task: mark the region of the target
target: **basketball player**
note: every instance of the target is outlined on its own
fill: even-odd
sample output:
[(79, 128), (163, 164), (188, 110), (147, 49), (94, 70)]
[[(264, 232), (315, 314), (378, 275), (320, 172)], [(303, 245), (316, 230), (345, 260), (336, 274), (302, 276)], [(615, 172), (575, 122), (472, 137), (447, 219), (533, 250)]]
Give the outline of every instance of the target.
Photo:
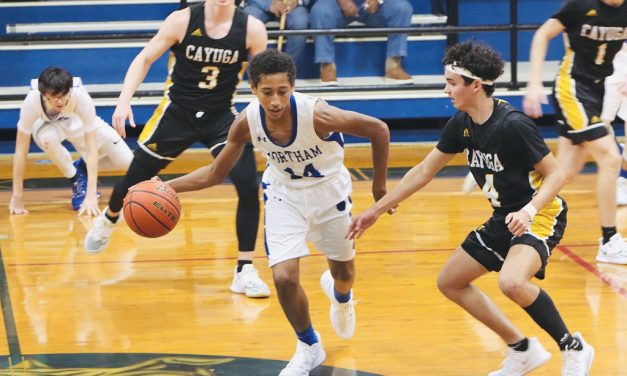
[[(57, 67), (49, 67), (40, 74), (38, 79), (32, 80), (31, 89), (21, 107), (13, 163), (13, 193), (9, 206), (10, 214), (27, 214), (23, 201), (23, 185), (26, 162), (31, 136), (39, 147), (72, 184), (72, 208), (89, 216), (95, 216), (99, 214), (97, 198), (97, 180), (99, 164), (103, 170), (126, 170), (132, 159), (132, 154), (129, 148), (117, 133), (96, 114), (94, 103), (82, 84), (80, 78), (74, 78), (65, 69)], [(70, 153), (62, 142), (67, 139), (82, 157), (73, 163)]]
[[(627, 40), (623, 45), (622, 49), (615, 55), (613, 62), (614, 73), (605, 79), (605, 91), (603, 103), (603, 110), (601, 115), (601, 119), (606, 125), (610, 129), (612, 123), (617, 116), (627, 122)], [(620, 174), (617, 181), (617, 194), (616, 201), (618, 205), (627, 205), (627, 153), (624, 149), (624, 143), (621, 148), (622, 150), (622, 164)]]
[(616, 228), (616, 183), (620, 168), (621, 159), (613, 136), (604, 125), (601, 116), (604, 93), (604, 79), (613, 72), (612, 62), (627, 36), (627, 4), (622, 0), (572, 0), (565, 3), (559, 11), (545, 22), (536, 32), (532, 42), (530, 55), (531, 71), (523, 106), (526, 113), (534, 119), (542, 115), (541, 104), (547, 103), (541, 79), (542, 67), (550, 40), (564, 31), (566, 52), (555, 81), (553, 100), (559, 123), (559, 134), (557, 159), (565, 174), (567, 182), (571, 180), (582, 170), (587, 154), (591, 154), (597, 164), (597, 198), (602, 236), (599, 240), (597, 261), (610, 263), (627, 264), (627, 244)]
[[(166, 19), (158, 32), (137, 56), (129, 67), (113, 118), (113, 126), (124, 137), (127, 117), (131, 126), (135, 127), (130, 101), (135, 91), (146, 75), (152, 63), (170, 48), (175, 58), (166, 95), (140, 135), (132, 163), (126, 175), (116, 184), (107, 209), (95, 221), (85, 240), (85, 249), (91, 253), (98, 253), (106, 247), (118, 220), (124, 197), (129, 187), (155, 175), (195, 142), (203, 142), (216, 157), (224, 146), (228, 130), (235, 116), (232, 99), (248, 54), (254, 55), (266, 49), (267, 33), (264, 24), (236, 8), (233, 0), (208, 0), (172, 13)], [(268, 286), (260, 279), (252, 263), (259, 218), (259, 191), (256, 173), (256, 164), (252, 145), (247, 145), (241, 159), (230, 175), (239, 196), (236, 222), (239, 243), (238, 264), (235, 269), (231, 291), (251, 297), (267, 297), (270, 293)]]
[(470, 233), (445, 264), (438, 278), (438, 287), (446, 297), (459, 305), (501, 337), (510, 347), (502, 369), (489, 373), (490, 376), (524, 375), (547, 361), (550, 356), (537, 339), (524, 336), (483, 292), (473, 285), (473, 281), (490, 271), (499, 271), (499, 287), (505, 295), (523, 308), (541, 328), (555, 340), (563, 354), (563, 375), (587, 375), (594, 357), (594, 349), (577, 333), (571, 335), (548, 294), (530, 281), (533, 276), (543, 280), (549, 256), (562, 237), (566, 224), (566, 203), (557, 195), (564, 182), (562, 173), (555, 159), (539, 134), (533, 121), (506, 102), (492, 97), (495, 81), (503, 72), (504, 63), (499, 55), (489, 47), (473, 42), (466, 42), (449, 47), (444, 58), (446, 85), (444, 90), (458, 111), (448, 122), (437, 145), (420, 164), (412, 168), (388, 194), (353, 220), (347, 233), (347, 239), (358, 238), (368, 228), (373, 225), (380, 215), (426, 185), (456, 154), (466, 150), (469, 168), (494, 210), (491, 218)]
[(286, 316), (298, 336), (296, 352), (280, 376), (308, 375), (310, 371), (324, 361), (325, 353), (318, 333), (314, 331), (309, 314), (307, 297), (300, 283), (299, 262), (301, 257), (309, 256), (307, 241), (313, 242), (317, 249), (326, 254), (330, 270), (323, 272), (320, 282), (323, 290), (331, 302), (331, 324), (337, 335), (343, 338), (352, 338), (355, 328), (355, 315), (352, 288), (355, 272), (353, 259), (355, 254), (353, 241), (343, 239), (344, 232), (350, 222), (351, 202), (351, 178), (343, 163), (343, 132), (371, 139), (374, 171), (372, 191), (375, 200), (386, 194), (386, 179), (389, 142), (389, 132), (384, 122), (368, 116), (336, 108), (319, 99), (295, 92), (295, 66), (289, 55), (275, 50), (267, 50), (253, 58), (250, 67), (250, 82), (255, 98), (236, 119), (229, 133), (226, 147), (213, 163), (184, 176), (168, 182), (178, 192), (197, 190), (219, 184), (233, 167), (248, 143), (251, 142), (267, 156), (268, 163), (262, 179), (262, 184), (265, 207), (265, 244), (279, 300)]

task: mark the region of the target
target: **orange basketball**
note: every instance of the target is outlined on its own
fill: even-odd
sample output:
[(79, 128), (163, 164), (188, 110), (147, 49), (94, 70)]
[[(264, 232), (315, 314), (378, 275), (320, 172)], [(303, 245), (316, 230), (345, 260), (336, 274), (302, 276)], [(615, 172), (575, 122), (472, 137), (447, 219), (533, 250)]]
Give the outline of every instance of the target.
[(138, 183), (130, 188), (124, 199), (123, 206), (123, 213), (125, 220), (130, 228), (139, 235), (146, 237), (153, 238), (160, 237), (170, 232), (177, 225), (180, 215), (180, 202), (177, 193), (167, 184), (161, 181), (149, 180)]

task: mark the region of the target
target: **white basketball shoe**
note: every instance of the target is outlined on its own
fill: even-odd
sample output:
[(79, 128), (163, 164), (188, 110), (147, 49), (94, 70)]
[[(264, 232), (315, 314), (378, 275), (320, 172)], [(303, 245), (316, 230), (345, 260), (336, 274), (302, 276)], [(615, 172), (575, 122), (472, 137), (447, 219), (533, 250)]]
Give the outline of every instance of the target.
[(339, 303), (335, 297), (334, 288), (334, 281), (329, 269), (321, 275), (320, 283), (323, 290), (331, 302), (330, 313), (330, 318), (332, 326), (336, 334), (343, 339), (350, 339), (354, 334), (356, 322), (355, 305), (356, 302), (353, 300), (352, 291), (350, 300), (345, 303)]
[(573, 350), (566, 350), (562, 351), (563, 359), (562, 376), (588, 376), (595, 354), (594, 348), (584, 340), (580, 333), (574, 333), (572, 336), (582, 343), (583, 349), (579, 351)]
[(325, 360), (326, 355), (322, 345), (320, 333), (315, 332), (318, 338), (318, 342), (310, 346), (299, 340), (297, 342), (296, 351), (292, 358), (284, 369), (280, 372), (279, 376), (308, 376), (309, 372), (321, 364)]
[(503, 368), (489, 373), (489, 376), (522, 376), (537, 368), (549, 360), (551, 354), (543, 348), (537, 338), (529, 338), (529, 345), (527, 351), (516, 351), (508, 347), (508, 354), (503, 363)]
[(599, 239), (599, 248), (598, 253), (596, 259), (598, 262), (618, 264), (627, 264), (627, 244), (619, 233), (617, 233), (612, 236), (608, 242), (604, 244), (602, 243), (603, 239)]
[[(87, 234), (85, 238), (84, 245), (86, 251), (91, 254), (97, 254), (107, 247), (112, 234), (115, 228), (116, 224), (107, 219), (105, 215), (107, 209), (106, 209), (94, 219), (92, 227)], [(121, 219), (121, 215), (118, 219), (118, 223)]]
[(262, 281), (258, 274), (258, 273), (253, 264), (245, 264), (240, 272), (237, 272), (237, 266), (234, 270), (234, 275), (230, 290), (235, 293), (244, 294), (248, 297), (255, 298), (264, 298), (270, 296), (270, 290), (266, 283)]

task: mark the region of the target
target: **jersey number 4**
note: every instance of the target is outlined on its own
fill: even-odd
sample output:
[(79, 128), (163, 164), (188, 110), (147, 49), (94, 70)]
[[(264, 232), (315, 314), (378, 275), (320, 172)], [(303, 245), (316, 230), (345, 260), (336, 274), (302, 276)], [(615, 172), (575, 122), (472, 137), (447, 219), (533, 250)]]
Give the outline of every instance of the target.
[(305, 177), (319, 178), (324, 176), (310, 163), (305, 166), (302, 175), (298, 175), (294, 172), (292, 168), (286, 168), (283, 170), (290, 174), (291, 179), (294, 180), (301, 179)]
[(485, 197), (489, 199), (493, 207), (501, 207), (501, 204), (499, 200), (499, 194), (494, 185), (494, 174), (485, 174), (485, 183), (482, 188), (483, 193)]
[(212, 90), (217, 86), (219, 73), (220, 73), (220, 68), (213, 66), (206, 66), (201, 69), (202, 73), (208, 73), (204, 81), (198, 81), (198, 87), (202, 89)]

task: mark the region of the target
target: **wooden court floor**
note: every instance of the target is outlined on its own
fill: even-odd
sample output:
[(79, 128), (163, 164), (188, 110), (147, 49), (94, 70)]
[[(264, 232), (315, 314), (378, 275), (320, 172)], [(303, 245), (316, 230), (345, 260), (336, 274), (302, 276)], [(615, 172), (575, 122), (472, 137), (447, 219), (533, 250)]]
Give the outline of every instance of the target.
[[(8, 217), (9, 190), (0, 191), (0, 245), (2, 254), (0, 292), (3, 325), (0, 331), (0, 375), (276, 375), (293, 354), (296, 341), (274, 293), (269, 299), (252, 300), (228, 291), (236, 256), (234, 228), (235, 192), (227, 183), (206, 191), (182, 194), (183, 217), (172, 233), (156, 240), (137, 237), (123, 223), (116, 229), (110, 247), (98, 255), (86, 255), (81, 244), (92, 219), (79, 218), (69, 208), (69, 189), (43, 189), (27, 192), (29, 215)], [(439, 178), (400, 206), (398, 214), (384, 217), (357, 242), (357, 276), (354, 293), (358, 299), (356, 335), (347, 341), (335, 336), (329, 322), (329, 303), (319, 286), (319, 277), (326, 268), (325, 258), (317, 253), (301, 261), (302, 282), (308, 294), (313, 325), (321, 334), (328, 359), (311, 375), (484, 375), (500, 366), (505, 349), (498, 337), (444, 297), (436, 289), (436, 275), (451, 252), (469, 231), (491, 215), (489, 206), (478, 190), (467, 197), (458, 192), (463, 178)], [(627, 267), (595, 263), (599, 229), (593, 189), (594, 175), (582, 175), (562, 192), (570, 207), (566, 237), (550, 259), (547, 279), (537, 283), (552, 296), (571, 331), (580, 331), (597, 352), (591, 375), (627, 375)], [(554, 342), (521, 310), (499, 292), (494, 273), (477, 282), (528, 336), (537, 336), (554, 357), (532, 375), (559, 376), (562, 358)], [(354, 213), (362, 212), (371, 202), (369, 181), (354, 181)], [(255, 262), (262, 278), (270, 284), (271, 276), (263, 251), (263, 233), (260, 227)], [(619, 227), (627, 232), (627, 208), (618, 210)], [(105, 198), (111, 190), (101, 189)]]

